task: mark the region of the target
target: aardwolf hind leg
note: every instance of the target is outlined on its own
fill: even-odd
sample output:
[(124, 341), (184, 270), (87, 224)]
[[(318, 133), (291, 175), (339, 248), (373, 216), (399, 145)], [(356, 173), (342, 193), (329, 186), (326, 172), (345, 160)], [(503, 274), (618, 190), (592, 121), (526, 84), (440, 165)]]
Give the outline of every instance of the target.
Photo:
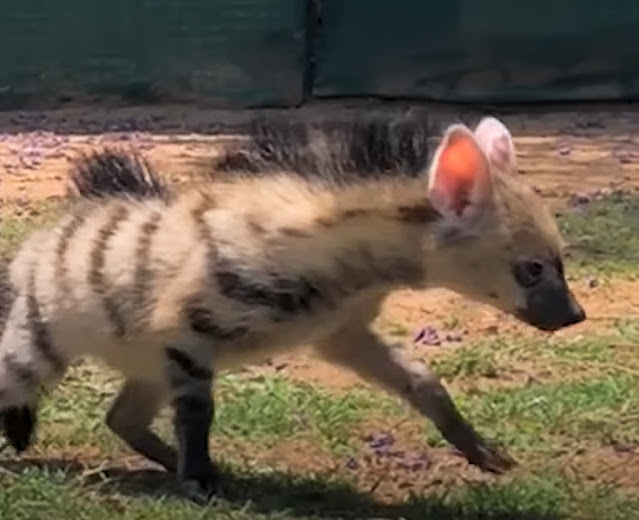
[(218, 493), (218, 472), (210, 457), (209, 440), (210, 430), (214, 416), (214, 405), (212, 390), (214, 373), (211, 369), (210, 349), (207, 344), (203, 349), (198, 343), (192, 344), (185, 340), (181, 348), (167, 348), (168, 373), (175, 415), (174, 422), (175, 433), (178, 445), (178, 478), (186, 492), (196, 498), (208, 498)]
[(409, 361), (400, 349), (383, 343), (370, 332), (365, 324), (358, 324), (340, 332), (323, 343), (316, 345), (316, 349), (328, 361), (350, 368), (363, 378), (380, 385), (404, 398), (415, 408), (433, 421), (444, 437), (448, 441), (461, 451), (470, 463), (486, 471), (501, 473), (513, 467), (517, 463), (507, 453), (481, 437), (459, 412), (447, 391), (436, 376), (424, 364)]
[(106, 422), (110, 429), (124, 441), (129, 447), (150, 460), (161, 465), (169, 472), (177, 472), (177, 454), (175, 449), (169, 446), (150, 430), (150, 426), (166, 396), (166, 390), (160, 385), (141, 381), (127, 380), (107, 413)]

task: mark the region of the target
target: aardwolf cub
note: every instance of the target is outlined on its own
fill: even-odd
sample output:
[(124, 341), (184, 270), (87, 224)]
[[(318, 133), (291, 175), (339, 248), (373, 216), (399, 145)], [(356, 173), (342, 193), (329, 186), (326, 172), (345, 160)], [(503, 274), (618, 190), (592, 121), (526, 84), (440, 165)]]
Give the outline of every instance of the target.
[[(386, 343), (369, 328), (387, 294), (399, 288), (445, 287), (513, 315), (539, 329), (553, 331), (585, 320), (585, 314), (566, 284), (561, 255), (562, 241), (554, 220), (541, 198), (515, 176), (515, 151), (509, 130), (495, 118), (484, 118), (474, 130), (458, 123), (447, 127), (432, 157), (426, 154), (426, 132), (372, 120), (351, 125), (346, 132), (295, 129), (278, 134), (277, 124), (253, 135), (253, 151), (238, 153), (219, 170), (243, 163), (244, 173), (221, 174), (197, 186), (173, 194), (142, 161), (111, 150), (79, 161), (71, 177), (82, 198), (54, 228), (38, 230), (22, 244), (0, 289), (4, 308), (0, 315), (0, 418), (7, 439), (18, 451), (28, 449), (35, 426), (39, 390), (59, 381), (75, 357), (98, 356), (123, 373), (125, 381), (107, 416), (107, 425), (135, 451), (177, 473), (180, 481), (210, 494), (216, 490), (216, 472), (209, 453), (209, 428), (215, 411), (211, 391), (215, 372), (305, 344), (313, 345), (318, 354), (403, 398), (436, 425), (446, 439), (482, 470), (501, 472), (515, 464), (509, 456), (483, 439), (460, 414), (440, 380), (423, 364), (410, 361), (401, 349)], [(174, 405), (177, 450), (164, 443), (148, 427), (161, 405), (169, 400)]]

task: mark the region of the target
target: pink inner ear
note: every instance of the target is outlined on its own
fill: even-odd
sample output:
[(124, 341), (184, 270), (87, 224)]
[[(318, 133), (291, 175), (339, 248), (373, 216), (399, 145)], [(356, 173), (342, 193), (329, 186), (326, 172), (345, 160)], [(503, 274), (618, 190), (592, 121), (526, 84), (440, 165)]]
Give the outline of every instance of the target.
[(504, 135), (495, 139), (492, 149), (489, 152), (489, 159), (492, 164), (498, 168), (505, 169), (511, 165), (514, 161), (511, 151), (510, 144), (508, 137)]
[(501, 170), (509, 170), (515, 168), (515, 150), (511, 135), (505, 125), (495, 118), (491, 117), (485, 117), (478, 125), (475, 130), (475, 135), (485, 152), (490, 163), (497, 168)]
[(452, 211), (459, 215), (473, 200), (473, 195), (482, 195), (483, 188), (487, 185), (489, 173), (485, 155), (469, 132), (460, 130), (454, 131), (449, 134), (439, 153), (430, 175), (433, 175), (431, 188), (434, 196), (439, 199), (444, 210)]

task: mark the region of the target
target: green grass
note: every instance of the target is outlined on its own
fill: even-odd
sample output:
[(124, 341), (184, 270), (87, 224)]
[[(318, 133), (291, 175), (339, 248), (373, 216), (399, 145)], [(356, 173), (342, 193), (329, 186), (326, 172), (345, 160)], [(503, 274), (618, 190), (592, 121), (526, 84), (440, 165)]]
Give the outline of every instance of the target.
[(348, 448), (348, 432), (353, 425), (382, 410), (392, 408), (394, 404), (386, 399), (378, 399), (365, 390), (352, 390), (343, 395), (335, 395), (309, 384), (292, 382), (282, 377), (260, 378), (248, 381), (229, 376), (218, 381), (217, 392), (219, 405), (217, 413), (216, 430), (219, 434), (259, 442), (282, 438), (310, 437), (319, 443), (338, 450)]
[[(313, 385), (291, 381), (282, 377), (240, 378), (231, 374), (220, 377), (216, 383), (216, 419), (213, 430), (215, 437), (261, 443), (271, 443), (287, 439), (309, 439), (335, 453), (350, 453), (352, 449), (348, 434), (351, 428), (372, 415), (400, 409), (396, 401), (382, 394), (376, 395), (367, 390), (356, 388), (342, 395), (336, 395)], [(121, 446), (104, 424), (104, 416), (118, 388), (118, 380), (115, 374), (103, 367), (99, 370), (90, 364), (82, 363), (72, 369), (62, 384), (42, 401), (40, 416), (42, 421), (51, 425), (41, 433), (39, 441), (42, 448), (65, 449), (70, 447), (95, 446), (108, 453), (115, 453)], [(158, 424), (160, 431), (171, 436), (169, 416), (165, 413)]]
[(590, 369), (617, 374), (632, 373), (639, 374), (639, 347), (635, 348), (634, 344), (639, 346), (639, 325), (636, 320), (624, 319), (598, 331), (596, 335), (580, 336), (564, 338), (538, 335), (526, 336), (503, 336), (475, 341), (450, 350), (444, 349), (433, 358), (430, 364), (440, 377), (456, 382), (460, 381), (472, 383), (477, 377), (496, 378), (507, 375), (511, 375), (525, 364), (535, 379), (543, 380), (556, 374), (568, 379), (579, 377)]
[(559, 219), (560, 228), (569, 246), (569, 256), (571, 267), (578, 272), (596, 274), (636, 275), (639, 264), (639, 196), (634, 193), (622, 193), (608, 195), (578, 208), (566, 211)]
[[(3, 207), (0, 216), (0, 258), (5, 255), (9, 254), (17, 248), (22, 240), (32, 231), (47, 224), (60, 215), (64, 205), (59, 200), (44, 200), (35, 203), (31, 203), (29, 207), (24, 208), (20, 208), (13, 206), (11, 208)], [(15, 211), (8, 211), (11, 209)]]
[[(455, 392), (454, 396), (457, 404), (464, 414), (479, 431), (504, 443), (510, 449), (529, 453), (532, 457), (547, 452), (563, 452), (566, 446), (609, 446), (615, 443), (639, 443), (639, 395), (637, 391), (639, 379), (628, 375), (609, 375), (596, 378), (564, 383), (533, 384), (528, 386), (467, 393)], [(430, 423), (424, 422), (425, 440), (431, 445), (445, 446), (440, 434)]]
[(491, 349), (485, 349), (473, 347), (462, 347), (455, 350), (453, 355), (448, 354), (437, 357), (431, 364), (432, 369), (442, 378), (473, 377), (497, 377), (500, 369), (498, 362), (494, 353)]
[(493, 430), (495, 436), (514, 449), (541, 449), (559, 446), (578, 438), (580, 442), (595, 441), (599, 444), (606, 444), (612, 441), (629, 442), (639, 442), (639, 423), (622, 424), (621, 415), (636, 417), (639, 412), (639, 395), (636, 395), (637, 381), (629, 376), (609, 376), (577, 382), (538, 385), (517, 389), (505, 389), (474, 396), (467, 400), (460, 398), (459, 403), (473, 423), (485, 431)]
[[(504, 442), (514, 449), (534, 452), (560, 450), (571, 443), (606, 446), (616, 442), (639, 443), (639, 351), (632, 346), (639, 343), (639, 333), (634, 321), (623, 321), (610, 330), (603, 330), (597, 335), (559, 339), (555, 337), (505, 337), (481, 341), (448, 351), (443, 351), (431, 362), (435, 371), (451, 383), (458, 404), (477, 427)], [(441, 435), (430, 426), (426, 426), (426, 436), (431, 444), (441, 444)], [(487, 388), (476, 386), (479, 377), (495, 383)], [(509, 385), (503, 386), (503, 379), (512, 381)]]
[(214, 518), (240, 520), (284, 520), (390, 518), (453, 520), (552, 520), (571, 517), (583, 520), (626, 520), (639, 513), (639, 500), (604, 487), (571, 482), (552, 474), (536, 477), (532, 476), (493, 486), (465, 485), (449, 492), (410, 498), (402, 504), (391, 505), (378, 503), (344, 484), (271, 472), (260, 474), (232, 473), (227, 481), (224, 498), (208, 505), (195, 505), (176, 496), (167, 479), (159, 476), (147, 476), (146, 484), (125, 485), (121, 476), (113, 475), (102, 478), (86, 478), (78, 474), (44, 468), (27, 470), (17, 474), (3, 477), (0, 489), (0, 506), (4, 518), (15, 520), (46, 520), (53, 518), (104, 520), (115, 518), (130, 520), (152, 518), (159, 520)]

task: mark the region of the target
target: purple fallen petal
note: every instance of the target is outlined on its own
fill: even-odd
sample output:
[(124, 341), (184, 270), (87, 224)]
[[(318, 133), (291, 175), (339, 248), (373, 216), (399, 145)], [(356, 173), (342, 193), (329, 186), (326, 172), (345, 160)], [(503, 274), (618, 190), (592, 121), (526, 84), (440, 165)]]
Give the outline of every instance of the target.
[(633, 162), (634, 162), (635, 158), (633, 154), (618, 154), (617, 157), (618, 161), (622, 164), (629, 164)]
[(418, 471), (427, 468), (430, 464), (428, 457), (425, 453), (415, 453), (405, 457), (404, 459), (398, 462), (398, 466), (410, 471)]
[(451, 331), (447, 333), (445, 337), (446, 341), (451, 342), (461, 342), (463, 338), (463, 331)]
[(414, 340), (415, 343), (419, 343), (423, 345), (435, 346), (441, 344), (441, 340), (438, 332), (433, 326), (428, 326), (421, 329), (415, 337)]
[(618, 453), (633, 453), (637, 451), (637, 445), (630, 443), (625, 443), (614, 441), (612, 445), (614, 451)]
[(374, 449), (374, 454), (378, 457), (382, 457), (389, 456), (390, 454), (390, 448), (387, 446), (382, 446)]
[(418, 342), (422, 340), (424, 337), (426, 333), (426, 329), (425, 328), (421, 328), (416, 335), (413, 340), (414, 342)]
[(588, 204), (593, 201), (597, 194), (591, 192), (589, 193), (584, 193), (574, 194), (571, 198), (571, 205), (576, 206), (582, 206)]
[(346, 464), (346, 467), (351, 470), (355, 470), (359, 469), (359, 465), (358, 461), (354, 458), (353, 457), (349, 457)]
[(427, 465), (424, 461), (411, 460), (409, 461), (403, 461), (397, 464), (399, 467), (406, 470), (414, 472), (419, 471), (425, 469)]
[(387, 448), (391, 446), (395, 443), (395, 438), (390, 434), (376, 434), (371, 436), (369, 442), (370, 447), (376, 450), (383, 448)]
[(578, 128), (585, 129), (604, 129), (605, 127), (604, 123), (602, 121), (598, 120), (586, 120), (588, 121), (578, 122), (574, 125)]

